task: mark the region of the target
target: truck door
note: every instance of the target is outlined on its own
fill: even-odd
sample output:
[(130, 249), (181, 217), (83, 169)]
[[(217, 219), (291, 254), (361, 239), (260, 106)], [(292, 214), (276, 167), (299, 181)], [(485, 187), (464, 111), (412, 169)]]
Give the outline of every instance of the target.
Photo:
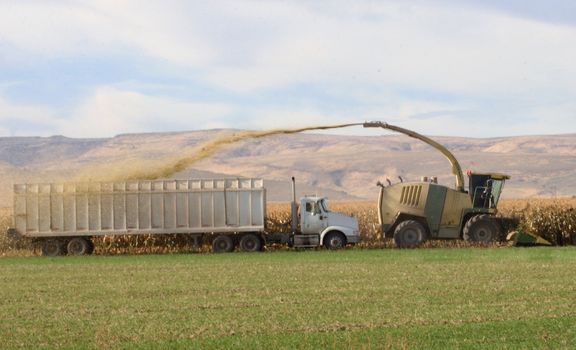
[(301, 227), (302, 233), (320, 233), (325, 227), (326, 229), (328, 223), (327, 216), (323, 211), (319, 201), (306, 200), (302, 203), (301, 218)]

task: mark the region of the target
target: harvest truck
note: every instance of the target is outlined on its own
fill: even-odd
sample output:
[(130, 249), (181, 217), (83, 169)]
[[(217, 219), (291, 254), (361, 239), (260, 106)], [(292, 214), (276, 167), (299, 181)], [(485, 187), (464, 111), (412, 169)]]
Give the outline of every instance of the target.
[(378, 205), (379, 220), (384, 237), (392, 237), (398, 247), (417, 247), (428, 239), (456, 239), (461, 238), (472, 241), (486, 242), (503, 239), (501, 223), (495, 218), (497, 206), (504, 183), (510, 176), (499, 173), (478, 173), (468, 172), (468, 190), (465, 189), (464, 175), (458, 161), (448, 149), (435, 141), (416, 132), (386, 123), (377, 121), (364, 123), (364, 127), (379, 127), (402, 133), (425, 142), (438, 150), (448, 159), (452, 166), (452, 172), (456, 179), (455, 189), (437, 184), (436, 178), (422, 177), (422, 181), (416, 182), (391, 184), (388, 179), (388, 186), (379, 182), (380, 190)]
[(92, 238), (96, 236), (146, 234), (191, 234), (196, 244), (207, 238), (211, 243), (213, 252), (229, 252), (238, 247), (241, 251), (260, 251), (266, 244), (281, 243), (296, 247), (312, 247), (323, 246), (330, 249), (336, 249), (360, 241), (358, 223), (355, 218), (328, 210), (326, 197), (305, 197), (300, 200), (300, 213), (296, 201), (294, 178), (292, 184), (292, 233), (269, 233), (266, 229), (266, 190), (262, 179), (239, 178), (235, 179), (207, 179), (136, 181), (97, 183), (14, 184), (14, 227), (7, 231), (12, 238), (30, 237), (41, 243), (43, 256), (92, 254), (94, 247)]

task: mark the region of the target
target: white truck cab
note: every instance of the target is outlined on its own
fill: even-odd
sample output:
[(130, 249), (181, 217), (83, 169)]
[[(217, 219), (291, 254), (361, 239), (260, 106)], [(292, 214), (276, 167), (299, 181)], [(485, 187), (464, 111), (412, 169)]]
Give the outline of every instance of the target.
[[(326, 197), (305, 197), (300, 199), (300, 230), (302, 238), (307, 237), (310, 245), (322, 245), (330, 249), (337, 249), (349, 244), (354, 244), (359, 242), (360, 238), (358, 222), (356, 218), (340, 213), (332, 212), (328, 209)], [(295, 241), (297, 241), (299, 235), (295, 235)]]

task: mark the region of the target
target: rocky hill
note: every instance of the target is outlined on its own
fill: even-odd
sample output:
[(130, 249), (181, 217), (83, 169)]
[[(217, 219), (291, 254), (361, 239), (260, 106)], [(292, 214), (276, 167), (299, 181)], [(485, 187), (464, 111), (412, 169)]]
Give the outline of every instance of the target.
[[(289, 178), (294, 175), (298, 180), (300, 192), (323, 194), (332, 199), (374, 199), (377, 195), (376, 181), (388, 178), (397, 183), (399, 177), (413, 181), (423, 176), (438, 176), (440, 183), (453, 186), (454, 180), (450, 173), (450, 164), (439, 152), (419, 141), (403, 135), (361, 136), (307, 134), (279, 135), (256, 139), (249, 139), (225, 146), (213, 155), (194, 163), (185, 170), (171, 175), (176, 178), (243, 176), (265, 178), (267, 182), (269, 200), (287, 200), (289, 196)], [(128, 134), (106, 139), (76, 139), (59, 136), (47, 137), (0, 137), (0, 206), (9, 206), (12, 200), (11, 191), (13, 183), (30, 182), (51, 182), (76, 180), (80, 174), (90, 174), (89, 180), (96, 181), (113, 172), (121, 176), (152, 169), (167, 160), (176, 160), (202, 151), (199, 147), (208, 141), (235, 132), (232, 130), (209, 130), (171, 133)], [(432, 137), (452, 151), (460, 161), (463, 169), (503, 172), (512, 176), (504, 191), (505, 197), (556, 196), (576, 196), (576, 133), (563, 135), (485, 138)]]

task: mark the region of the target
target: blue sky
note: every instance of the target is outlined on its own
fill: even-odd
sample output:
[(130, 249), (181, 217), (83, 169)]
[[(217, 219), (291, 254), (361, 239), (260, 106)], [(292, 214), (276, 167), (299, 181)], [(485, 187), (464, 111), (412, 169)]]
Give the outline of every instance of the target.
[[(427, 134), (481, 137), (576, 132), (576, 1), (485, 0), (389, 1), (132, 1), (0, 0), (0, 136), (33, 136), (106, 137), (124, 133), (191, 130), (215, 128), (240, 128), (259, 129), (382, 120)], [(362, 135), (368, 132), (359, 128), (338, 132)]]

